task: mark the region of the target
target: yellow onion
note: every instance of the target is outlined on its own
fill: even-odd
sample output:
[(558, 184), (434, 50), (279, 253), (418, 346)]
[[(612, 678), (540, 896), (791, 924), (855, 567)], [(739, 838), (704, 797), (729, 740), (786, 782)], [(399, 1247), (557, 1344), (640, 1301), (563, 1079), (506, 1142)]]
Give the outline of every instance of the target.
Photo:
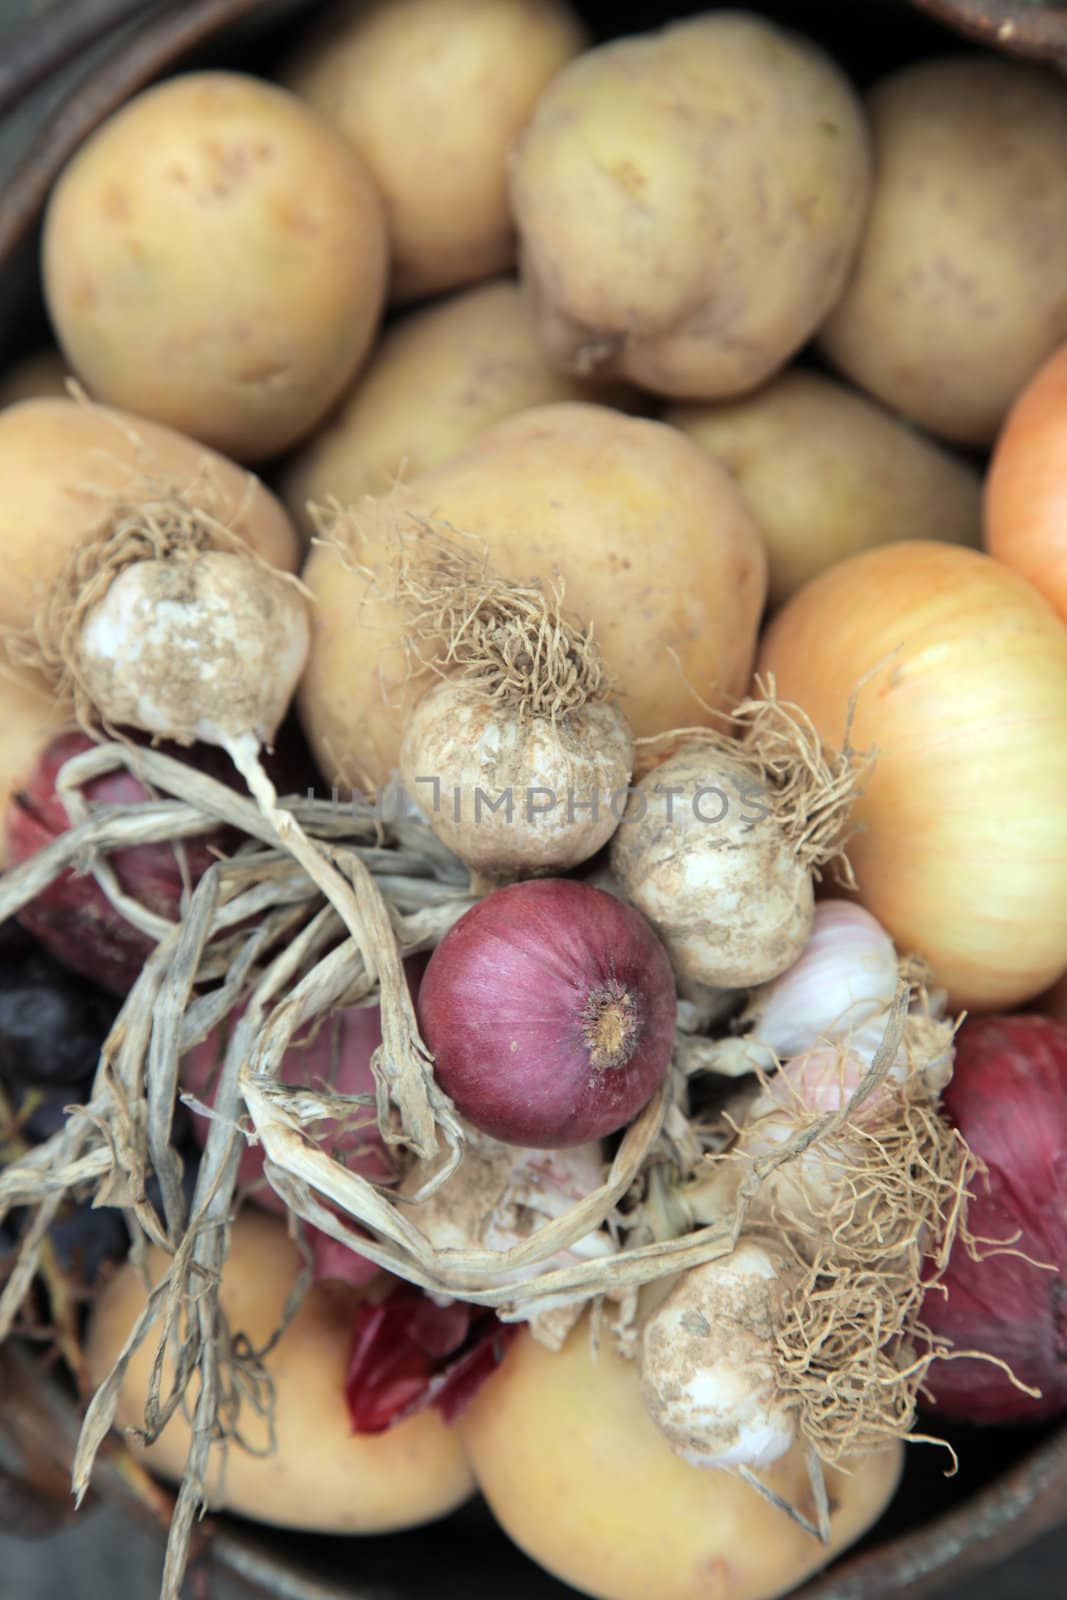
[(840, 740), (850, 698), (857, 690), (853, 745), (878, 748), (877, 762), (854, 812), (860, 831), (848, 846), (862, 901), (902, 947), (925, 956), (955, 1005), (981, 1010), (1007, 1008), (1040, 994), (1067, 966), (1067, 629), (1030, 584), (986, 555), (942, 544), (910, 542), (869, 551), (826, 572), (790, 599), (764, 636), (759, 671), (774, 676), (777, 694), (804, 707), (827, 742)]

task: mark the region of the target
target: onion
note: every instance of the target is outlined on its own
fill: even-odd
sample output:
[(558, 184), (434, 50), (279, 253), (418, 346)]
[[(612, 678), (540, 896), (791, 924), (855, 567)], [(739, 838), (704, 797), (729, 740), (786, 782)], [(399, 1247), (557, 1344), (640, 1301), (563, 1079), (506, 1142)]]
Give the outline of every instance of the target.
[[(124, 918), (90, 874), (66, 870), (19, 912), (18, 919), (63, 965), (98, 982), (117, 995), (128, 993), (154, 943)], [(108, 859), (122, 889), (147, 909), (171, 920), (177, 919), (186, 885), (192, 887), (222, 850), (233, 847), (234, 833), (222, 828), (184, 842), (181, 853), (167, 843), (136, 846), (113, 852)], [(45, 749), (24, 787), (10, 800), (5, 819), (7, 859), (14, 867), (37, 853), (70, 827), (70, 819), (55, 789), (58, 775), (65, 762), (94, 746), (83, 733), (71, 732), (56, 737)], [(92, 781), (83, 791), (88, 802), (99, 805), (142, 804), (149, 793), (131, 771), (119, 770)], [(193, 751), (167, 751), (226, 781), (233, 768), (202, 745)]]
[[(369, 1104), (362, 1116), (354, 1106), (351, 1119), (318, 1121), (311, 1129), (319, 1146), (348, 1169), (376, 1184), (393, 1184), (396, 1174), (378, 1127), (374, 1109), (376, 1086), (370, 1060), (382, 1043), (381, 1016), (377, 1006), (351, 1006), (335, 1011), (323, 1021), (302, 1031), (284, 1054), (280, 1081), (289, 1086), (331, 1091), (340, 1096), (367, 1096)], [(309, 1225), (314, 1279), (332, 1278), (360, 1284), (375, 1278), (378, 1268), (341, 1241)], [(221, 1026), (183, 1058), (180, 1079), (185, 1090), (208, 1109), (214, 1104), (215, 1074), (223, 1058), (228, 1029)], [(264, 1179), (264, 1154), (259, 1144), (249, 1144), (242, 1152), (235, 1183), (265, 1208), (284, 1214), (287, 1206)], [(199, 1146), (205, 1146), (210, 1126), (209, 1116), (194, 1110), (191, 1129)], [(404, 964), (410, 989), (415, 995), (423, 962), (416, 958)], [(231, 1014), (230, 1025), (244, 1013), (243, 1005)]]
[(352, 1343), (345, 1380), (345, 1396), (354, 1433), (380, 1434), (430, 1406), (438, 1410), (446, 1424), (456, 1419), (500, 1363), (519, 1327), (502, 1324), (491, 1309), (454, 1301), (442, 1307), (418, 1290), (402, 1284), (380, 1303), (363, 1302), (354, 1310)]
[(985, 487), (985, 541), (990, 553), (1030, 580), (1067, 622), (1067, 347), (1062, 345), (1038, 370), (1015, 401), (995, 447)]
[(604, 892), (568, 879), (527, 880), (494, 892), (473, 906), (448, 932), (431, 957), (419, 996), (419, 1015), (439, 1083), (473, 1127), (507, 1143), (557, 1149), (585, 1143), (619, 1130), (642, 1109), (666, 1075), (673, 1047), (677, 1009), (673, 976), (666, 953), (641, 915)]
[[(979, 1242), (977, 1261), (957, 1240), (940, 1288), (927, 1292), (922, 1317), (937, 1339), (948, 1339), (960, 1350), (980, 1350), (1006, 1363), (1017, 1380), (1040, 1391), (1040, 1398), (1026, 1395), (1001, 1368), (989, 1362), (962, 1358), (934, 1362), (925, 1381), (935, 1409), (949, 1418), (980, 1423), (1038, 1420), (1067, 1408), (1067, 1024), (1032, 1015), (979, 1018), (966, 1022), (957, 1034), (955, 1074), (943, 1097), (946, 1111), (988, 1169), (988, 1178), (976, 1180), (967, 1225)], [(1011, 1241), (1011, 1249), (998, 1252), (988, 1241)]]
[(771, 623), (762, 645), (761, 670), (774, 675), (778, 692), (802, 704), (824, 738), (837, 735), (855, 694), (854, 745), (877, 750), (877, 760), (855, 807), (856, 834), (848, 849), (863, 902), (901, 947), (925, 957), (956, 1008), (994, 1011), (1035, 997), (1067, 967), (1067, 830), (1064, 826), (1064, 795), (1067, 791), (1067, 629), (1026, 581), (983, 554), (939, 543), (912, 542), (882, 547), (838, 565), (793, 596)]

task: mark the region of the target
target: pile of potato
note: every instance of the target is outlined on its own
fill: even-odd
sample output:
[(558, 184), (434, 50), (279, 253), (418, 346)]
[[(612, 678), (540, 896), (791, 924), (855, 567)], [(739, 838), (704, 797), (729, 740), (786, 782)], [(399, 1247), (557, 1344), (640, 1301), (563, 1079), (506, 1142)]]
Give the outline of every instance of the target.
[[(92, 534), (99, 479), (144, 464), (188, 482), (208, 459), (231, 522), (262, 556), (302, 575), (314, 599), (313, 644), (297, 707), (325, 786), (379, 787), (395, 772), (402, 729), (417, 696), (404, 651), (404, 619), (367, 574), (394, 531), (424, 518), (480, 535), (492, 564), (510, 578), (562, 575), (569, 609), (591, 624), (636, 735), (704, 722), (748, 691), (762, 619), (820, 573), (874, 547), (911, 539), (980, 545), (983, 496), (979, 462), (1031, 374), (1067, 335), (1067, 84), (1044, 69), (958, 48), (878, 81), (864, 99), (825, 50), (749, 11), (718, 11), (594, 48), (567, 0), (371, 0), (325, 13), (275, 84), (234, 71), (180, 74), (139, 94), (88, 139), (57, 182), (45, 217), (42, 284), (59, 351), (39, 353), (0, 384), (0, 623), (24, 629), (64, 557)], [(650, 1435), (630, 1368), (607, 1354), (593, 1366), (583, 1331), (555, 1358), (524, 1336), (454, 1437), (428, 1416), (374, 1442), (321, 1432), (329, 1395), (305, 1409), (302, 1384), (326, 1368), (297, 1353), (302, 1328), (342, 1371), (343, 1306), (315, 1298), (276, 1353), (282, 1452), (271, 1461), (230, 1462), (224, 1503), (267, 1519), (342, 1531), (403, 1526), (452, 1508), (476, 1480), (516, 1542), (556, 1573), (600, 1596), (756, 1599), (784, 1593), (828, 1555), (732, 1478), (685, 1465)], [(263, 1335), (297, 1268), (277, 1223), (240, 1223), (227, 1286)], [(6, 801), (67, 713), (25, 674), (0, 685), (0, 796)], [(832, 1480), (833, 1549), (859, 1537), (894, 1492), (900, 1453), (889, 1451)], [(330, 504), (366, 507), (362, 567), (312, 536)], [(140, 1289), (130, 1273), (103, 1308), (94, 1340), (105, 1372), (133, 1318)], [(802, 1462), (783, 1463), (782, 1493), (803, 1497)], [(62, 395), (69, 374), (106, 412)], [(131, 1368), (131, 1422), (148, 1376)], [(237, 466), (265, 474), (249, 491)]]

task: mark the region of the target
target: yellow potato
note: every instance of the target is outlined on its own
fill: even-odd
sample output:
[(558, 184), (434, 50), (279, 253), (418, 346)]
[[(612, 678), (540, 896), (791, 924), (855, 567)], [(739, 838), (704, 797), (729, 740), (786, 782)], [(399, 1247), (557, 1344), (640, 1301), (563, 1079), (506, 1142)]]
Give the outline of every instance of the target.
[(134, 97), (86, 141), (60, 176), (44, 219), (43, 268), (47, 304), (62, 350), (95, 397), (181, 429), (242, 461), (258, 461), (280, 452), (308, 432), (349, 384), (370, 346), (382, 308), (387, 263), (384, 211), (365, 168), (352, 147), (285, 90), (244, 74), (209, 72), (174, 77)]
[(0, 378), (0, 409), (25, 399), (44, 397), (61, 397), (65, 395), (70, 366), (57, 349), (45, 348), (31, 353), (6, 370)]
[(844, 75), (818, 47), (755, 16), (725, 11), (593, 49), (563, 70), (544, 94), (517, 150), (511, 184), (523, 275), (534, 297), (545, 347), (564, 371), (617, 373), (658, 393), (683, 398), (717, 398), (744, 392), (766, 379), (810, 337), (840, 294), (860, 235), (871, 187), (868, 137), (861, 105)]
[(0, 412), (0, 627), (27, 628), (70, 554), (104, 528), (109, 501), (123, 491), (135, 496), (138, 477), (191, 486), (203, 473), (212, 487), (214, 512), (274, 566), (292, 571), (300, 564), (300, 542), (280, 504), (256, 479), (208, 449), (166, 427), (71, 399), (28, 400)]
[[(587, 1322), (582, 1322), (559, 1353), (547, 1351), (524, 1331), (460, 1420), (459, 1427), (479, 1485), (502, 1528), (531, 1557), (566, 1582), (598, 1600), (766, 1600), (785, 1594), (859, 1537), (885, 1509), (900, 1478), (902, 1446), (849, 1462), (850, 1471), (825, 1470), (831, 1510), (831, 1542), (828, 1550), (731, 1474), (690, 1465), (674, 1454), (644, 1408), (637, 1369), (613, 1352), (606, 1338), (593, 1358)], [(772, 1488), (812, 1517), (813, 1505), (802, 1451), (796, 1449), (761, 1475)]]
[(547, 82), (586, 42), (583, 28), (566, 0), (363, 0), (331, 12), (284, 75), (285, 82), (350, 139), (366, 163), (387, 205), (392, 266), (391, 289), (394, 300), (409, 301), (469, 283), (505, 269), (514, 259), (513, 228), (508, 206), (506, 170), (509, 153)]
[[(756, 524), (727, 473), (675, 429), (596, 406), (573, 403), (534, 408), (496, 424), (446, 465), (376, 502), (366, 502), (360, 514), (361, 559), (372, 567), (385, 565), (390, 530), (410, 529), (412, 516), (442, 521), (482, 539), (489, 561), (506, 576), (521, 580), (562, 574), (567, 611), (595, 627), (595, 636), (635, 733), (645, 735), (706, 719), (700, 699), (722, 708), (746, 690), (765, 587), (765, 554)], [(315, 547), (303, 575), (313, 594), (311, 654), (298, 699), (303, 723), (323, 775), (346, 785), (381, 784), (395, 768), (406, 717), (426, 686), (425, 678), (411, 678), (402, 645), (406, 620), (336, 549), (328, 545)]]
[(875, 146), (877, 179), (871, 211), (852, 277), (820, 336), (821, 348), (835, 367), (887, 404), (939, 436), (980, 447), (991, 443), (1013, 398), (1040, 363), (1067, 335), (1064, 263), (1067, 259), (1067, 94), (1062, 80), (1044, 68), (977, 54), (926, 61), (892, 74), (875, 86), (867, 99)]
[(588, 387), (552, 371), (537, 342), (529, 314), (514, 282), (500, 280), (471, 288), (447, 300), (408, 314), (386, 331), (367, 368), (343, 406), (294, 458), (281, 480), (281, 493), (293, 516), (307, 527), (306, 503), (332, 496), (347, 504), (412, 479), (450, 459), (482, 430), (504, 417), (542, 403), (588, 397)]
[[(211, 1509), (229, 1509), (263, 1522), (315, 1532), (378, 1533), (416, 1526), (449, 1513), (472, 1493), (471, 1475), (458, 1434), (433, 1411), (423, 1412), (381, 1435), (353, 1436), (344, 1395), (353, 1310), (366, 1291), (335, 1281), (313, 1285), (292, 1323), (265, 1361), (274, 1389), (276, 1451), (258, 1456), (231, 1445), (223, 1472), (218, 1450), (213, 1450), (206, 1479)], [(234, 1225), (230, 1255), (223, 1272), (221, 1300), (233, 1334), (243, 1333), (260, 1349), (279, 1326), (283, 1305), (302, 1263), (282, 1219), (247, 1209)], [(147, 1297), (143, 1282), (133, 1265), (125, 1265), (95, 1303), (85, 1352), (94, 1387), (105, 1379)], [(191, 1437), (190, 1425), (179, 1412), (149, 1448), (130, 1435), (130, 1447), (149, 1470), (172, 1482), (181, 1477)], [(156, 1341), (153, 1333), (132, 1358), (121, 1391), (116, 1418), (119, 1428), (141, 1427)], [(246, 1403), (240, 1415), (242, 1433), (260, 1449), (269, 1442), (266, 1427)], [(157, 1283), (165, 1260), (158, 1249), (149, 1256), (152, 1281)], [(168, 1363), (164, 1389), (173, 1374)]]
[[(28, 672), (14, 678), (5, 670), (0, 675), (0, 824), (5, 815), (9, 801), (29, 776), (37, 760), (53, 737), (64, 730), (70, 722), (69, 711), (57, 705), (45, 684)], [(7, 866), (4, 828), (0, 825), (0, 871)]]
[(725, 465), (737, 482), (761, 526), (769, 555), (769, 604), (775, 607), (824, 569), (868, 547), (908, 539), (933, 539), (979, 546), (981, 533), (981, 480), (973, 467), (910, 429), (878, 405), (841, 384), (813, 372), (790, 369), (753, 394), (731, 402), (673, 407), (664, 416)]

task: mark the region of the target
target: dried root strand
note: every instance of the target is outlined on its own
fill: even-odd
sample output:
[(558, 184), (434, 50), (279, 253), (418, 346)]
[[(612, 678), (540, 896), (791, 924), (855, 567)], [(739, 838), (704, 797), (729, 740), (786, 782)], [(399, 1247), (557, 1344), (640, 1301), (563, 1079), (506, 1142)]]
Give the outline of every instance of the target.
[(927, 1288), (944, 1274), (953, 1242), (963, 1229), (968, 1189), (981, 1167), (958, 1133), (942, 1119), (923, 1088), (885, 1085), (886, 1099), (869, 1118), (855, 1118), (825, 1151), (836, 1169), (829, 1211), (786, 1215), (772, 1203), (768, 1218), (791, 1257), (776, 1340), (782, 1393), (796, 1404), (802, 1434), (828, 1463), (883, 1447), (891, 1440), (909, 1437), (914, 1423), (916, 1396), (934, 1352), (919, 1356), (921, 1303)]
[[(558, 720), (594, 701), (605, 699), (612, 691), (590, 623), (584, 627), (564, 612), (564, 580), (517, 582), (503, 576), (489, 563), (484, 542), (447, 524), (414, 515), (388, 528), (386, 570), (370, 572), (383, 597), (400, 607), (408, 622), (404, 645), (412, 678), (426, 672), (460, 681), (477, 696), (512, 708), (519, 717)], [(353, 564), (361, 547), (360, 513), (332, 505), (312, 509), (317, 530)]]
[(875, 752), (857, 752), (850, 743), (856, 698), (851, 699), (840, 749), (825, 746), (809, 715), (798, 705), (777, 698), (773, 676), (755, 680), (756, 696), (740, 701), (726, 719), (729, 726), (680, 729), (637, 742), (654, 753), (658, 747), (669, 753), (683, 746), (704, 749), (744, 763), (765, 791), (781, 828), (793, 844), (799, 860), (819, 880), (828, 866), (840, 886), (855, 889), (856, 883), (845, 849), (852, 832), (851, 812), (875, 760)]

